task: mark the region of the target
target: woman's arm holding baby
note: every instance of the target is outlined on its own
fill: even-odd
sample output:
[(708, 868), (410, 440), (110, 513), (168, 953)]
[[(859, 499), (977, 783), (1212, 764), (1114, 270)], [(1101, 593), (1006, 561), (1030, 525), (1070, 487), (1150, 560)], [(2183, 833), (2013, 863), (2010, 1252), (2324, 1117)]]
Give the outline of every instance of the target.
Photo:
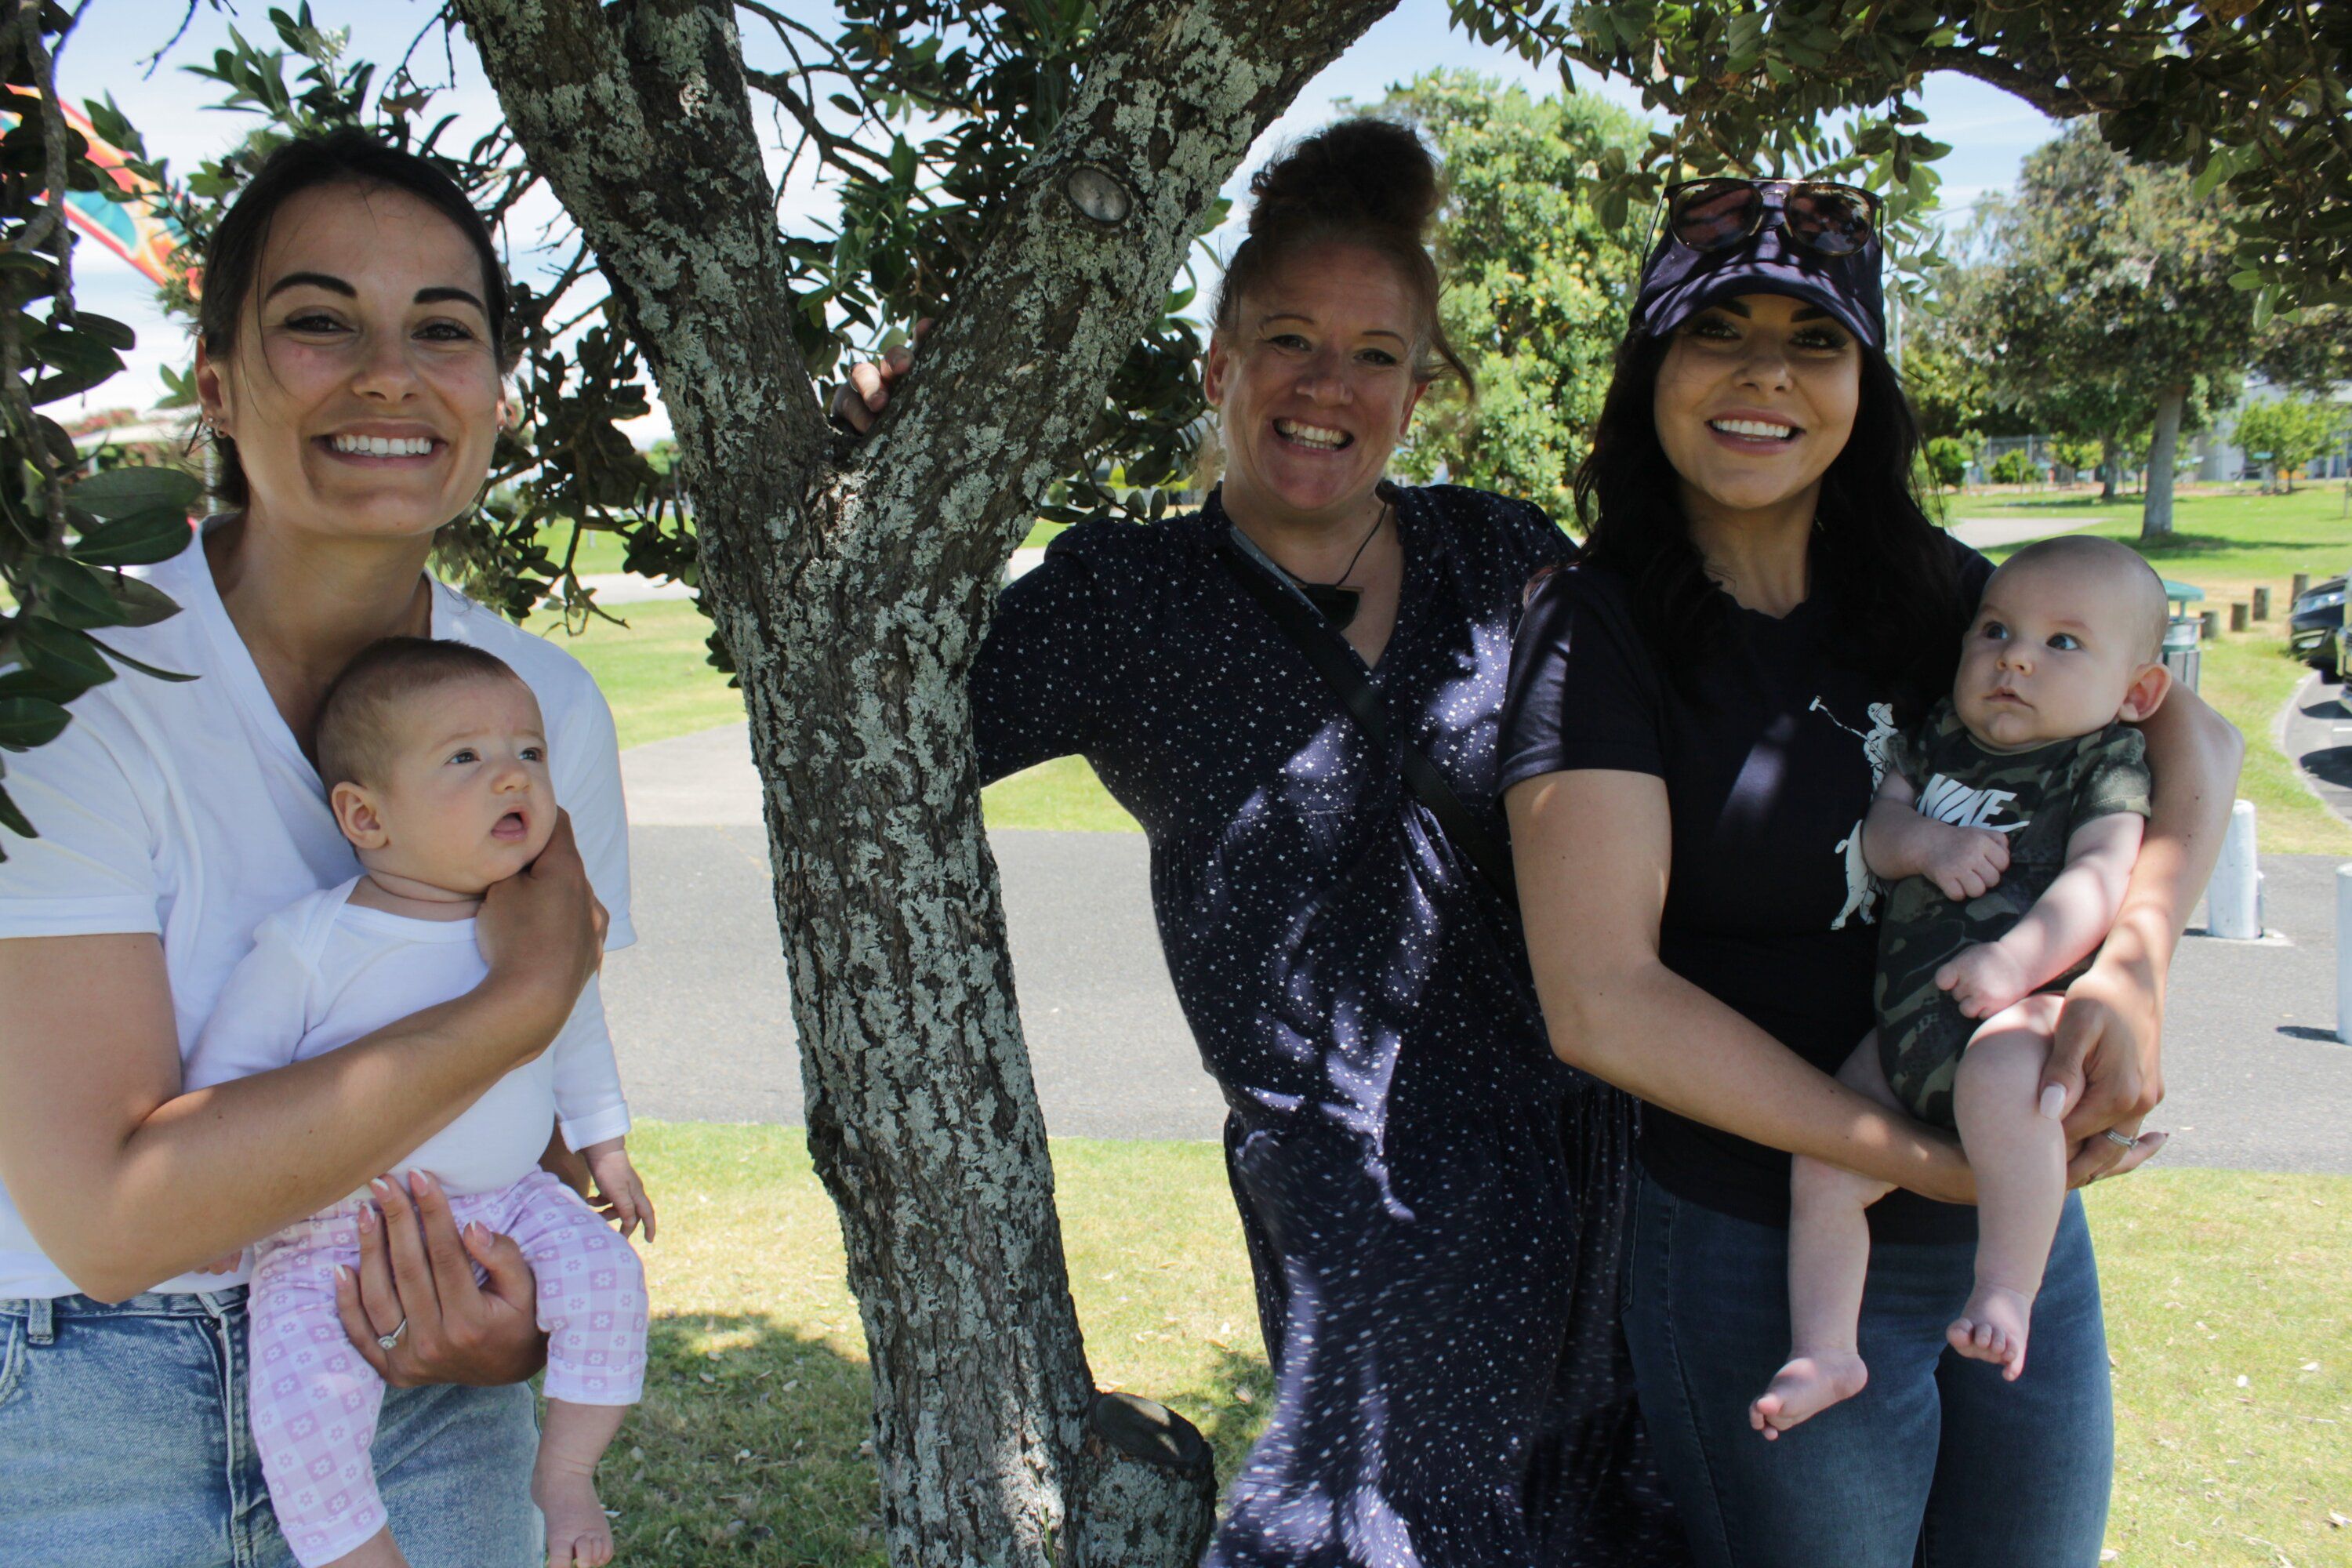
[(397, 1160), (506, 1071), (536, 1055), (556, 1033), (598, 954), (604, 921), (562, 826), (546, 855), (528, 871), (492, 890), (480, 927), (492, 976), (468, 995), (428, 1008), (336, 1052), (250, 1079), (183, 1094), (177, 1028), (161, 945), (152, 933), (0, 940), (0, 1171), (37, 1242), (82, 1290), (118, 1300), (242, 1247), (351, 1193)]
[(2165, 977), (2179, 934), (2210, 877), (2229, 816), (2245, 743), (2236, 729), (2189, 689), (2176, 688), (2140, 726), (2153, 782), (2152, 814), (2113, 929), (2088, 973), (2070, 987), (2043, 1082), (2060, 1087), (2074, 1109), (2065, 1119), (2066, 1134), (2127, 1159), (2129, 1152), (2094, 1136), (2112, 1127), (2131, 1133), (2164, 1095), (2159, 1058)]

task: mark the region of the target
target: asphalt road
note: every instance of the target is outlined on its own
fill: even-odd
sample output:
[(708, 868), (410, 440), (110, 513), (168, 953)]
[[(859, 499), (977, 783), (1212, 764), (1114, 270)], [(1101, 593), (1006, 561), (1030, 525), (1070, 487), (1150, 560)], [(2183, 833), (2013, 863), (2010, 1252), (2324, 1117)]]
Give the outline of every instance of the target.
[[(1048, 1128), (1056, 1133), (1116, 1138), (1206, 1139), (1217, 1136), (1222, 1111), (1167, 984), (1148, 906), (1145, 842), (1138, 835), (1003, 832), (995, 835), (1024, 1026)], [(631, 1101), (640, 1115), (659, 1119), (798, 1123), (799, 1070), (760, 828), (649, 825), (634, 832), (637, 945), (609, 961), (605, 994)], [(2334, 1039), (2334, 861), (2315, 857), (2265, 857), (2265, 926), (2278, 935), (2262, 944), (2186, 938), (2173, 971), (2167, 1046), (2168, 1101), (2155, 1121), (2175, 1131), (2166, 1162), (2267, 1170), (2352, 1172), (2352, 1047)]]
[(2281, 716), (2276, 738), (2282, 751), (2299, 764), (2305, 783), (2337, 816), (2352, 822), (2352, 711), (2344, 707), (2345, 686), (2324, 680), (2315, 672), (2300, 686)]

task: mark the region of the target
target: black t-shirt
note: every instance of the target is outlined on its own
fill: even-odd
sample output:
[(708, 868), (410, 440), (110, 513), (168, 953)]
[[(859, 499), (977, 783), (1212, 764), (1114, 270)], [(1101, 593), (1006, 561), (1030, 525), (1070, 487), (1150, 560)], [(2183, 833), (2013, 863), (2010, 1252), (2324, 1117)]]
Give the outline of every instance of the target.
[[(1847, 657), (1851, 634), (1822, 592), (1780, 619), (1732, 605), (1736, 634), (1696, 671), (1688, 693), (1672, 681), (1636, 626), (1628, 583), (1612, 569), (1588, 564), (1556, 572), (1537, 590), (1517, 633), (1504, 723), (1502, 787), (1559, 770), (1606, 769), (1650, 773), (1665, 780), (1670, 803), (1673, 858), (1659, 939), (1662, 961), (1826, 1072), (1834, 1072), (1871, 1027), (1878, 890), (1862, 859), (1859, 830), (1898, 732), (1898, 702), (1911, 719), (1936, 695), (1885, 690)], [(1639, 1153), (1649, 1173), (1676, 1196), (1759, 1223), (1787, 1224), (1789, 1155), (1652, 1107), (1644, 1114)], [(1874, 1234), (1888, 1241), (1963, 1239), (1973, 1236), (1974, 1214), (1897, 1191), (1871, 1210)], [(1972, 609), (1992, 568), (1958, 542), (1961, 603)]]

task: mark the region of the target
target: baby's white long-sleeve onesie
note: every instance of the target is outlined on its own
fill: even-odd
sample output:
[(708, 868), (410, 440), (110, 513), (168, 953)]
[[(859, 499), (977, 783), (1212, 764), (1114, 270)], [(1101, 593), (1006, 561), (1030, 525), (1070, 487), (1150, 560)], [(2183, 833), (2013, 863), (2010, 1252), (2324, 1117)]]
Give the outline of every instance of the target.
[[(488, 975), (472, 919), (435, 922), (360, 907), (350, 901), (358, 879), (305, 897), (260, 922), (253, 949), (233, 970), (187, 1063), (184, 1086), (192, 1091), (323, 1055), (409, 1016), (471, 991)], [(540, 1057), (506, 1075), (394, 1169), (427, 1171), (451, 1194), (486, 1193), (507, 1187), (536, 1168), (556, 1118), (572, 1149), (626, 1134), (630, 1122), (596, 984), (593, 977), (557, 1038)]]

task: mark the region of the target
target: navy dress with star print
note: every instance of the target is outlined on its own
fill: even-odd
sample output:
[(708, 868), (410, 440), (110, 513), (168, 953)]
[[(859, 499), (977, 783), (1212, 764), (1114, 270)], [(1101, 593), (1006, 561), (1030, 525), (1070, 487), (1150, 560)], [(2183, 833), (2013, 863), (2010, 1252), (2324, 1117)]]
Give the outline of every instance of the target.
[(1214, 1568), (1555, 1568), (1587, 1563), (1634, 1568), (1687, 1561), (1671, 1515), (1652, 1481), (1616, 1326), (1618, 1254), (1634, 1113), (1627, 1098), (1560, 1064), (1548, 1048), (1514, 913), (1404, 784), (1395, 740), (1418, 746), (1501, 842), (1496, 742), (1522, 587), (1573, 548), (1536, 507), (1464, 488), (1391, 489), (1404, 560), (1395, 628), (1371, 676), (1397, 733), (1381, 752), (1244, 585), (1216, 495), (1199, 514), (1147, 525), (1092, 521), (1061, 534), (1040, 566), (1008, 586), (971, 681), (982, 774), (992, 779), (1062, 754), (1081, 753), (1149, 836), (1152, 901), (1173, 988), (1227, 1104), (1226, 1162), (1251, 1256), (1276, 1397), (1268, 1426), (1243, 1466), (1208, 1562)]

